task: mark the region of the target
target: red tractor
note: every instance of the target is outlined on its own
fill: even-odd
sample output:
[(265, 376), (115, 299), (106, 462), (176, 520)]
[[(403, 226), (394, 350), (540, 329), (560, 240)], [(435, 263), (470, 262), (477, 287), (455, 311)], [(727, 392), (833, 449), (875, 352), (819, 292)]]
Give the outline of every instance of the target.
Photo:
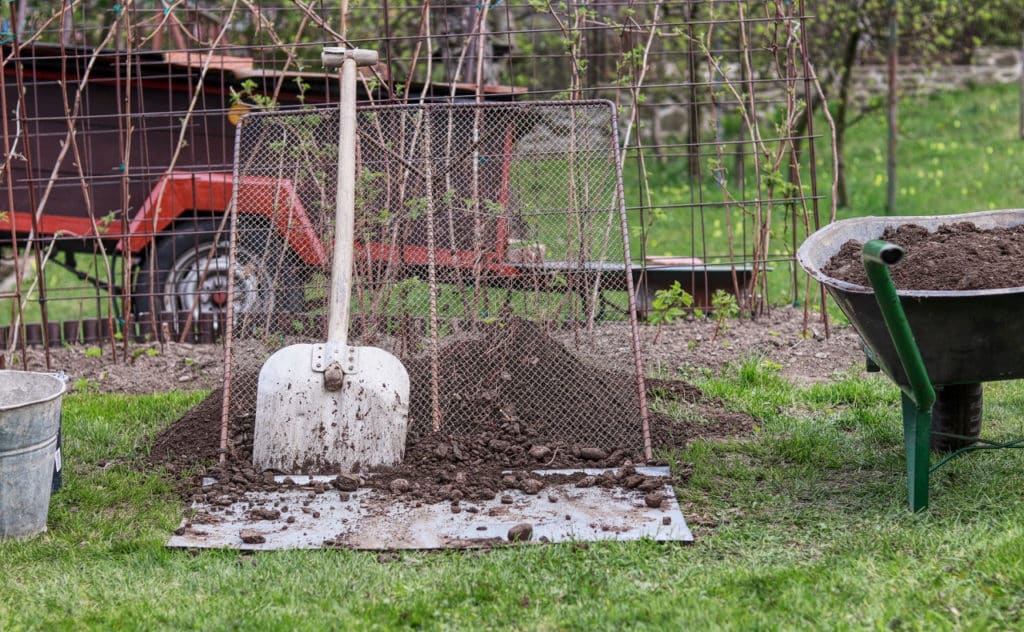
[[(4, 54), (11, 59), (3, 71), (4, 141), (8, 158), (0, 196), (0, 234), (10, 235), (0, 246), (22, 249), (31, 242), (52, 253), (50, 260), (121, 296), (129, 294), (117, 285), (83, 273), (76, 264), (76, 254), (101, 252), (121, 257), (130, 270), (132, 306), (134, 313), (220, 313), (226, 308), (229, 234), (226, 218), (232, 198), (236, 126), (246, 112), (272, 106), (283, 109), (337, 101), (337, 80), (333, 74), (268, 71), (255, 68), (252, 59), (200, 53), (132, 52), (35, 44), (15, 51), (5, 45)], [(294, 253), (312, 269), (325, 264), (327, 256), (318, 232), (286, 179), (248, 179), (249, 189), (264, 187), (266, 195), (246, 195), (237, 208), (239, 221), (269, 221)], [(432, 99), (456, 99), (474, 96), (474, 86), (435, 84), (429, 88)], [(250, 266), (235, 266), (235, 282), (238, 288), (266, 284)], [(485, 87), (487, 101), (512, 101), (521, 89)], [(415, 266), (426, 256), (414, 248), (402, 254)], [(368, 93), (361, 83), (360, 100), (382, 99), (381, 88)], [(494, 262), (504, 257), (507, 240), (492, 245)], [(280, 213), (281, 203), (295, 205), (290, 213)]]

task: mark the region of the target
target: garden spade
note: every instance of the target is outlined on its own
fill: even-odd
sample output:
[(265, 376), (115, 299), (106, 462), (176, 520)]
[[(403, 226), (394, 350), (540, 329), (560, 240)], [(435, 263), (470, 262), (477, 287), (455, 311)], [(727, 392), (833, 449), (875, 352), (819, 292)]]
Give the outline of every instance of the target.
[(260, 470), (272, 469), (287, 473), (352, 471), (361, 467), (398, 464), (403, 456), (406, 435), (409, 397), (409, 375), (399, 359), (384, 350), (372, 347), (354, 347), (347, 344), (353, 257), (355, 180), (356, 90), (357, 66), (373, 65), (378, 60), (376, 51), (331, 47), (322, 52), (325, 67), (341, 66), (336, 218), (328, 312), (327, 340), (322, 344), (296, 344), (278, 350), (266, 361), (259, 374), (254, 434), (253, 463)]

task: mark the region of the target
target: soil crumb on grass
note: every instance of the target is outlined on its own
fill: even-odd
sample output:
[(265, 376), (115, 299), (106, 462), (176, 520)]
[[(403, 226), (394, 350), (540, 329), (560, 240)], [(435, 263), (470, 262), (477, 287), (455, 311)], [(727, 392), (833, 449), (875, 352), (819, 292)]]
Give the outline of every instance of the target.
[[(1024, 287), (1024, 226), (980, 230), (973, 222), (960, 222), (941, 225), (934, 233), (919, 225), (907, 224), (895, 228), (886, 228), (880, 238), (902, 246), (907, 251), (902, 261), (889, 269), (897, 289), (964, 291)], [(849, 240), (822, 270), (831, 277), (867, 287), (868, 282), (861, 258), (863, 242)]]

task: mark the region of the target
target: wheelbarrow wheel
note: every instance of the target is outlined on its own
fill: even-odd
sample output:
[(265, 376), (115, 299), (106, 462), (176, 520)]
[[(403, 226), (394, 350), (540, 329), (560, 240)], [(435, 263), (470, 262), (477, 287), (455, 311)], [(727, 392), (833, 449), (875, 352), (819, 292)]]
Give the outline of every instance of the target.
[[(983, 392), (981, 383), (936, 386), (936, 398), (932, 412), (931, 450), (941, 452), (950, 452), (973, 444), (981, 434), (983, 406)], [(936, 434), (941, 432), (959, 437), (953, 437)]]

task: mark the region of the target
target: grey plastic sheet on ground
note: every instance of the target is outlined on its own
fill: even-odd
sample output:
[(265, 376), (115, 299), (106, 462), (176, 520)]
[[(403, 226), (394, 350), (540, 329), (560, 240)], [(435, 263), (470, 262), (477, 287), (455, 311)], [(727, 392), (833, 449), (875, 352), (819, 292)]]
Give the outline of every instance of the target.
[[(643, 493), (628, 489), (592, 487), (578, 488), (569, 483), (549, 485), (539, 494), (531, 495), (513, 489), (489, 501), (462, 501), (456, 510), (449, 503), (431, 504), (405, 500), (364, 488), (345, 495), (334, 493), (314, 494), (302, 486), (330, 481), (332, 476), (290, 476), (295, 484), (274, 492), (254, 492), (228, 506), (196, 503), (166, 545), (179, 548), (224, 548), (248, 550), (343, 548), (362, 550), (447, 549), (486, 548), (508, 544), (510, 528), (528, 523), (533, 531), (529, 543), (642, 540), (691, 542), (693, 538), (673, 493), (667, 467), (643, 467), (636, 470), (648, 476), (665, 476), (661, 507), (648, 507)], [(537, 475), (575, 473), (599, 474), (604, 470), (538, 470)], [(511, 497), (512, 503), (502, 502), (501, 496)]]

